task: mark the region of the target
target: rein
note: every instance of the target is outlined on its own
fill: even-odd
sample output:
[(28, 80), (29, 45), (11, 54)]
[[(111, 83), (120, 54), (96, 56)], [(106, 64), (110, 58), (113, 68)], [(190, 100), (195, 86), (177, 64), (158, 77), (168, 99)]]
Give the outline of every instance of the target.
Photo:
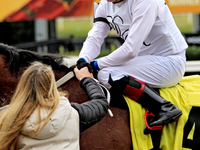
[[(57, 87), (59, 87), (70, 80), (70, 79), (74, 77), (75, 75), (73, 71), (71, 71), (57, 81), (56, 84)], [(109, 105), (110, 103), (110, 93), (106, 87), (99, 83), (99, 81), (95, 79), (95, 80), (99, 85), (102, 90), (102, 91), (106, 91), (106, 94), (105, 92), (107, 99)], [(108, 111), (111, 117), (113, 117), (113, 113), (112, 112), (109, 108)]]
[(68, 73), (56, 82), (56, 86), (59, 87), (64, 84), (64, 83), (68, 81), (72, 78), (74, 77), (74, 73), (75, 72), (71, 71)]

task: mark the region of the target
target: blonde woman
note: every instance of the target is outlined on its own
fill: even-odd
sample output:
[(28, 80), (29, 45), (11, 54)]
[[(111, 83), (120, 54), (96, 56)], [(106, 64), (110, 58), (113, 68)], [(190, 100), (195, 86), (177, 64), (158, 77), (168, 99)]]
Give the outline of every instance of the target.
[(23, 74), (12, 98), (9, 106), (0, 112), (0, 150), (29, 149), (42, 150), (40, 149), (79, 150), (79, 141), (80, 133), (102, 119), (105, 115), (107, 113), (108, 105), (104, 94), (96, 82), (92, 79), (93, 77), (86, 67), (79, 70), (76, 68), (74, 69), (77, 79), (80, 80), (80, 85), (87, 94), (90, 101), (82, 104), (72, 103), (70, 104), (69, 100), (63, 95), (67, 94), (59, 92), (56, 87), (54, 75), (52, 69), (48, 66), (38, 62), (34, 62)]

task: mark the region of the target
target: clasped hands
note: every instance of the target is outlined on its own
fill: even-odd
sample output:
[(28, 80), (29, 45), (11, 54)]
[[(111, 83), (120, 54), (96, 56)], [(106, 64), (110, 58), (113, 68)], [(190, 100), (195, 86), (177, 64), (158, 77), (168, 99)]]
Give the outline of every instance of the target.
[(92, 61), (90, 64), (86, 62), (83, 58), (81, 58), (77, 61), (76, 66), (79, 70), (82, 68), (87, 67), (90, 73), (93, 73), (93, 75), (96, 79), (97, 78), (97, 74), (99, 69), (97, 63), (97, 61)]

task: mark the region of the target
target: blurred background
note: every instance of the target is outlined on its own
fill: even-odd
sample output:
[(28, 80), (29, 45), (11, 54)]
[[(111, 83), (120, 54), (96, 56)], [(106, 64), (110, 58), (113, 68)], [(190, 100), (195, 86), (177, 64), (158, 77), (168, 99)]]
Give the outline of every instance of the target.
[[(87, 36), (88, 31), (92, 28), (94, 9), (99, 0), (17, 0), (1, 0), (0, 11), (0, 42), (6, 44), (29, 50), (36, 51), (40, 53), (55, 53), (59, 55), (78, 56), (83, 43)], [(185, 38), (189, 46), (187, 50), (187, 55), (188, 65), (192, 65), (194, 67), (188, 73), (200, 73), (200, 0), (192, 1), (194, 0), (165, 0), (170, 9), (177, 25)], [(123, 43), (123, 40), (117, 35), (115, 31), (111, 30), (108, 37), (104, 41), (100, 57), (108, 54), (113, 51)], [(188, 64), (192, 62), (194, 64)]]

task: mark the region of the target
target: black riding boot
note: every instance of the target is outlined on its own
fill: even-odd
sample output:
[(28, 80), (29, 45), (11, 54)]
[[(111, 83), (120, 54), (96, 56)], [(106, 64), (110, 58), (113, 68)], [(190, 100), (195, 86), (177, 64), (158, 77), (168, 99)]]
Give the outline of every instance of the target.
[(139, 103), (155, 115), (155, 117), (149, 124), (149, 126), (162, 126), (174, 121), (179, 118), (182, 114), (182, 111), (170, 102), (166, 100), (158, 94), (155, 90), (151, 88), (143, 82), (136, 79), (132, 77), (124, 77), (119, 80), (115, 81), (113, 81), (110, 77), (109, 84), (110, 82), (111, 86), (117, 88), (117, 86), (122, 93), (126, 96)]

